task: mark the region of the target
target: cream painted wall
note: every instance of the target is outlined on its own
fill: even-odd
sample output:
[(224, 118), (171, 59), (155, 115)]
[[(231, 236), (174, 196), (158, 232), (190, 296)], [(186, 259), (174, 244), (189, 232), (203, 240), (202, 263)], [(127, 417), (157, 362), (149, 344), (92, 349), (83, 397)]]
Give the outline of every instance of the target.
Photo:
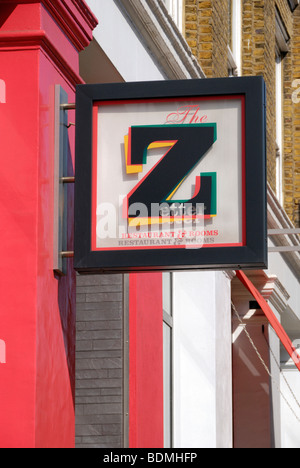
[(174, 404), (174, 447), (179, 448), (232, 448), (232, 381), (231, 358), (231, 293), (230, 278), (224, 272), (204, 272), (178, 273), (174, 274)]

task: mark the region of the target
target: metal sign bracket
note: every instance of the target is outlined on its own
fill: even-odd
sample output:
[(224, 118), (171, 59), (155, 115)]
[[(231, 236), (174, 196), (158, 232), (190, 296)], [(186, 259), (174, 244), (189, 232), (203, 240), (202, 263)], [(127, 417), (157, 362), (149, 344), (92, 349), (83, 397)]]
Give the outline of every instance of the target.
[(55, 85), (55, 92), (54, 140), (54, 230), (53, 253), (53, 269), (56, 274), (62, 276), (67, 274), (67, 259), (71, 257), (67, 247), (68, 233), (68, 226), (67, 222), (68, 214), (68, 184), (75, 182), (75, 177), (68, 175), (68, 130), (69, 126), (68, 119), (68, 110), (75, 109), (75, 104), (68, 104), (68, 95), (60, 85)]

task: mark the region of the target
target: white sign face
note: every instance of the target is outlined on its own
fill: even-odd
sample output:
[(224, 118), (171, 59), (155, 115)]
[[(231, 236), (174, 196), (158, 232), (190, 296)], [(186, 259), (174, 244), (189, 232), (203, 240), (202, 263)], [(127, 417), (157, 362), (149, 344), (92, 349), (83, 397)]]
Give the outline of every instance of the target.
[(91, 245), (93, 251), (172, 248), (191, 249), (217, 247), (244, 246), (246, 241), (245, 228), (245, 141), (244, 134), (245, 110), (244, 97), (238, 95), (208, 98), (174, 99), (95, 102), (93, 114), (93, 147), (92, 214), (92, 236)]

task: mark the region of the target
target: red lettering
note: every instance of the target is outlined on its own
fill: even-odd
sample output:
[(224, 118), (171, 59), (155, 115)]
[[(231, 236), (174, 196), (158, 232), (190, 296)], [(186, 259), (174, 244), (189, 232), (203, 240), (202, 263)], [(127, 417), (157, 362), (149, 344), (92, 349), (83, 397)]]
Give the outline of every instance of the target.
[(178, 108), (176, 112), (169, 114), (166, 119), (166, 124), (185, 124), (202, 123), (206, 123), (208, 119), (207, 115), (199, 116), (200, 106), (196, 105), (190, 105), (188, 106), (182, 106)]

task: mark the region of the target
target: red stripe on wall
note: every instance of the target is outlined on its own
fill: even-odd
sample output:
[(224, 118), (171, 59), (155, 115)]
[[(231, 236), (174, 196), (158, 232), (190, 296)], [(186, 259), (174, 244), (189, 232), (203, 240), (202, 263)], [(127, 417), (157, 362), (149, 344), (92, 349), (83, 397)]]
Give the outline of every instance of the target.
[(131, 274), (129, 285), (129, 448), (163, 448), (164, 444), (163, 415), (163, 316), (162, 293), (162, 273), (146, 273), (144, 274)]

